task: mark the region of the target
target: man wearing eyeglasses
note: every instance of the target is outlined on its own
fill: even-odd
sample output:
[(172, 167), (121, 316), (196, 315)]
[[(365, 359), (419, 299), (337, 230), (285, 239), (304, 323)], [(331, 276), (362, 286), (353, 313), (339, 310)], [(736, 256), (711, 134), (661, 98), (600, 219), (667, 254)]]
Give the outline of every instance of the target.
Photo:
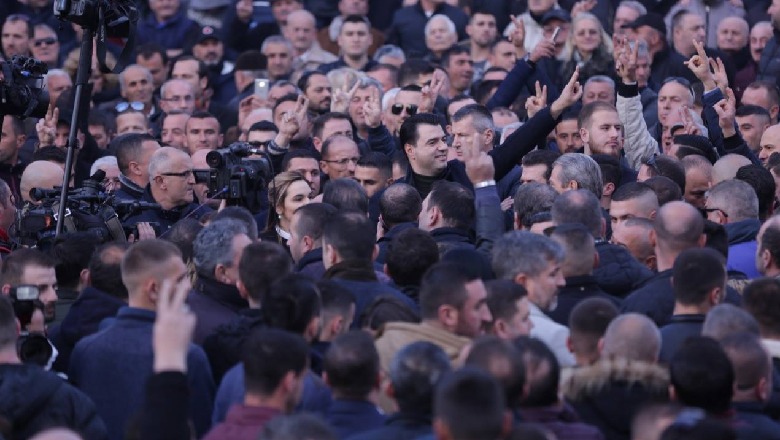
[(149, 183), (141, 200), (159, 204), (161, 209), (149, 209), (129, 218), (124, 224), (129, 225), (134, 225), (140, 222), (150, 222), (158, 224), (157, 232), (159, 236), (169, 230), (175, 223), (184, 218), (198, 219), (212, 209), (204, 205), (200, 206), (194, 202), (194, 190), (195, 180), (193, 172), (193, 161), (187, 153), (171, 147), (162, 147), (153, 154), (149, 162)]
[(354, 177), (356, 165), (360, 157), (358, 146), (352, 139), (342, 135), (336, 135), (324, 142), (321, 150), (322, 158), (320, 164), (323, 174), (327, 175), (329, 179), (334, 180), (340, 178), (350, 178)]

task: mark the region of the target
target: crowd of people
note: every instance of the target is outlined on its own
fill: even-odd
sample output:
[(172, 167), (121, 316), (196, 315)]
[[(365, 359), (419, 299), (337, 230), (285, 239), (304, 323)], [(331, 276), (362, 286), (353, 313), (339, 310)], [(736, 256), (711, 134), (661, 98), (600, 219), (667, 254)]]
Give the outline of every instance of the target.
[[(55, 17), (53, 0), (6, 0), (0, 3), (0, 54), (8, 67), (29, 56), (48, 66), (42, 82), (50, 104), (44, 118), (23, 118), (0, 101), (0, 439), (264, 439), (268, 440), (387, 439), (488, 440), (504, 439), (711, 440), (780, 438), (780, 214), (780, 0), (268, 0), (133, 0), (137, 43), (121, 71), (105, 72), (95, 51), (82, 115), (73, 116), (82, 27)], [(66, 179), (84, 195), (59, 220), (57, 191)], [(123, 205), (119, 216), (80, 216), (81, 205)], [(105, 40), (108, 67), (121, 58), (125, 40)], [(251, 154), (226, 173), (212, 153), (224, 158), (241, 150)], [(73, 169), (65, 169), (68, 148), (73, 148)], [(54, 237), (55, 221), (64, 222), (64, 231)]]

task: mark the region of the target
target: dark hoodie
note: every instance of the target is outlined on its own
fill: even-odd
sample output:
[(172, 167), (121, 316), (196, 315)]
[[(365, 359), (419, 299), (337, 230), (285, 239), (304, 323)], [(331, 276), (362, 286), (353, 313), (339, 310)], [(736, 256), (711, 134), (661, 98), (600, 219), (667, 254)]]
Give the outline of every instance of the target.
[(646, 404), (664, 402), (668, 401), (669, 374), (667, 370), (655, 364), (620, 359), (603, 361), (590, 366), (583, 367), (572, 370), (570, 376), (563, 378), (561, 388), (564, 399), (572, 405), (583, 422), (594, 425), (599, 428), (607, 440), (627, 440), (631, 438), (631, 423), (637, 411)]
[(0, 370), (0, 418), (11, 425), (11, 438), (28, 438), (40, 431), (52, 427), (66, 427), (77, 431), (86, 439), (99, 440), (108, 438), (106, 427), (98, 415), (93, 402), (84, 394), (54, 374), (43, 370), (37, 366), (18, 364), (2, 364)]

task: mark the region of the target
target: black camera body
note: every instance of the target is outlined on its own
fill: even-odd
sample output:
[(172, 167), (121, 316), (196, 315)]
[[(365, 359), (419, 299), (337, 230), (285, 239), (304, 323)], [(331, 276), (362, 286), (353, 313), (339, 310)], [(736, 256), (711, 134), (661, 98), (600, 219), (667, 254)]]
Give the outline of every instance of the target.
[(48, 70), (47, 66), (42, 62), (26, 56), (12, 56), (10, 62), (0, 62), (4, 79), (0, 83), (0, 115), (13, 115), (21, 118), (32, 117), (41, 118), (45, 116), (49, 105), (49, 95), (43, 88), (43, 79)]
[(129, 34), (131, 24), (137, 21), (138, 13), (133, 0), (55, 0), (53, 6), (55, 16), (62, 20), (66, 20), (85, 28), (96, 29), (99, 24), (105, 22), (107, 37), (126, 38)]
[(244, 142), (236, 142), (227, 147), (209, 152), (206, 157), (210, 170), (199, 170), (195, 172), (196, 183), (208, 184), (208, 196), (215, 199), (225, 199), (229, 205), (237, 205), (244, 206), (252, 212), (258, 212), (262, 205), (261, 194), (266, 184), (273, 176), (271, 163), (264, 152)]

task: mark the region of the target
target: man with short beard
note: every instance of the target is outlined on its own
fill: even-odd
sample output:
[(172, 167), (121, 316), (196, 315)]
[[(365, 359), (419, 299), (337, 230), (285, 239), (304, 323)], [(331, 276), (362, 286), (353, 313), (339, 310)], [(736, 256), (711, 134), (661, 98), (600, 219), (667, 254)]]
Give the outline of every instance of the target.
[(234, 82), (232, 73), (234, 65), (233, 63), (225, 59), (225, 47), (218, 34), (218, 30), (211, 26), (204, 26), (196, 36), (192, 45), (191, 50), (194, 57), (204, 62), (208, 68), (212, 80), (211, 87), (214, 91), (212, 99), (220, 103), (225, 104), (236, 94), (236, 86)]

